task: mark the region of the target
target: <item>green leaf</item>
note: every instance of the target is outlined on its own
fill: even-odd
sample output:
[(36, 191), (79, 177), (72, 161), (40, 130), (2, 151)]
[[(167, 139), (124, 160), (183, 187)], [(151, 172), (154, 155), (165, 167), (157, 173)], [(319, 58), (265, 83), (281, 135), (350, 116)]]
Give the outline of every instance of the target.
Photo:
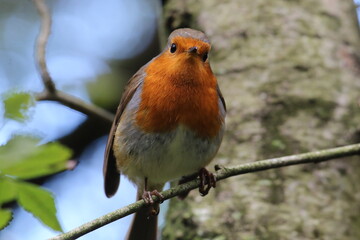
[(30, 107), (34, 105), (35, 102), (33, 97), (31, 94), (22, 92), (23, 93), (13, 93), (8, 95), (4, 97), (5, 117), (8, 118), (16, 120), (22, 122), (26, 120), (29, 117), (27, 112)]
[(9, 167), (18, 164), (26, 158), (34, 152), (36, 147), (39, 142), (39, 139), (34, 138), (27, 136), (15, 136), (4, 145), (0, 147), (0, 171), (3, 171)]
[(11, 210), (5, 209), (0, 209), (0, 230), (1, 230), (7, 226), (12, 219), (12, 214)]
[(56, 210), (54, 200), (52, 194), (48, 191), (37, 186), (33, 184), (18, 181), (18, 203), (26, 210), (30, 212), (48, 226), (57, 231), (62, 231), (61, 227), (56, 217)]
[[(13, 180), (11, 178), (4, 176), (0, 176), (0, 208), (3, 204), (5, 203), (16, 200), (17, 196), (17, 187)], [(12, 219), (12, 214), (11, 210), (5, 209), (0, 209), (0, 230), (6, 227)]]
[[(61, 231), (60, 225), (56, 217), (56, 210), (54, 200), (51, 193), (44, 189), (36, 185), (22, 181), (17, 180), (7, 176), (0, 176), (0, 206), (4, 203), (17, 200), (20, 206), (31, 213), (45, 224), (57, 231)], [(12, 218), (12, 214), (10, 210), (0, 208), (0, 229), (6, 227), (8, 223)]]
[(14, 180), (9, 177), (4, 176), (0, 176), (0, 206), (5, 203), (16, 200), (17, 196), (17, 186), (15, 182), (14, 184)]
[(22, 136), (16, 136), (9, 141), (6, 145), (0, 147), (0, 173), (15, 176), (24, 179), (29, 179), (52, 174), (67, 169), (67, 161), (71, 156), (71, 150), (58, 143), (50, 143), (42, 145), (38, 145), (39, 140), (35, 138)]

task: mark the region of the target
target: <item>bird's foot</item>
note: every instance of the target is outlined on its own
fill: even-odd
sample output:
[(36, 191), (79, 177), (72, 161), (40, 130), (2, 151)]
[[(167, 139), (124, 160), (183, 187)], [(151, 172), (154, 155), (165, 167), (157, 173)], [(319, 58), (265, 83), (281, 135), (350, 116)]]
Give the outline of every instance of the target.
[(156, 190), (151, 191), (147, 191), (145, 190), (142, 196), (142, 199), (146, 202), (144, 203), (150, 204), (154, 204), (154, 199), (153, 201), (152, 195), (154, 195), (158, 197), (159, 198), (159, 202), (162, 203), (164, 201), (164, 197), (161, 193)]
[(207, 195), (212, 186), (214, 189), (216, 186), (216, 178), (214, 174), (210, 172), (205, 168), (201, 168), (198, 173), (199, 174), (200, 182), (199, 191), (201, 195), (202, 196), (203, 196)]
[(144, 191), (143, 196), (142, 194), (142, 199), (144, 200), (146, 204), (151, 205), (149, 211), (149, 215), (155, 216), (159, 214), (160, 210), (159, 204), (155, 204), (154, 199), (153, 201), (152, 195), (154, 195), (158, 197), (159, 198), (159, 202), (162, 203), (164, 200), (164, 196), (156, 190), (152, 190), (154, 191)]
[[(199, 191), (201, 195), (202, 196), (203, 196), (207, 195), (212, 186), (214, 189), (216, 186), (216, 178), (214, 174), (210, 172), (205, 168), (201, 168), (197, 173), (187, 176), (182, 177), (179, 181), (178, 183), (181, 184), (188, 182), (195, 179), (199, 176), (200, 180), (200, 184)], [(190, 191), (185, 192), (185, 193), (178, 195), (178, 198), (182, 200), (186, 198)]]

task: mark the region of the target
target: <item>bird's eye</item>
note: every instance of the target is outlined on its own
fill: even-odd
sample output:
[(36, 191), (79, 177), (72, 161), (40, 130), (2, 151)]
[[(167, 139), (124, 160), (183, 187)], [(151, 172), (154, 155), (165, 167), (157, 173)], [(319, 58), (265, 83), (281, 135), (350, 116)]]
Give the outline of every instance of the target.
[(170, 52), (173, 53), (176, 51), (176, 44), (174, 43), (171, 44)]
[(208, 53), (207, 52), (205, 53), (204, 54), (202, 58), (203, 62), (205, 62), (206, 61), (208, 57)]

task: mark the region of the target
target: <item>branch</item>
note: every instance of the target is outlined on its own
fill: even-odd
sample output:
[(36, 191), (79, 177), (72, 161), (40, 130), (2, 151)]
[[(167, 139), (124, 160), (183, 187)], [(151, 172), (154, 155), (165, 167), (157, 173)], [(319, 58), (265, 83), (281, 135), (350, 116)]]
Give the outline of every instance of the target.
[(40, 73), (41, 73), (41, 78), (45, 87), (45, 90), (35, 96), (37, 101), (48, 100), (56, 101), (62, 104), (87, 115), (93, 117), (95, 117), (105, 122), (107, 122), (111, 125), (114, 115), (107, 111), (101, 108), (91, 104), (85, 102), (80, 99), (65, 93), (56, 89), (55, 85), (48, 71), (45, 56), (46, 51), (46, 47), (48, 40), (51, 28), (51, 18), (49, 10), (43, 0), (33, 0), (36, 7), (41, 18), (41, 26), (40, 31), (38, 35), (36, 47), (36, 58)]
[[(248, 163), (232, 167), (215, 166), (216, 172), (216, 177), (217, 181), (238, 175), (270, 169), (278, 168), (286, 166), (309, 163), (316, 163), (342, 157), (360, 154), (360, 143), (358, 144), (350, 145), (346, 146), (301, 154), (282, 157)], [(103, 226), (135, 212), (146, 206), (145, 201), (141, 200), (134, 203), (86, 223), (68, 232), (59, 235), (49, 240), (62, 240), (75, 239)], [(200, 180), (198, 179), (182, 184), (162, 192), (165, 201), (175, 196), (182, 194), (199, 187)], [(160, 200), (155, 196), (153, 196), (154, 201)]]
[(91, 117), (94, 117), (100, 119), (101, 121), (109, 123), (109, 125), (111, 125), (114, 118), (113, 114), (107, 111), (102, 108), (92, 104), (87, 103), (84, 101), (80, 99), (70, 95), (66, 93), (55, 89), (55, 91), (53, 92), (46, 91), (46, 90), (40, 93), (36, 94), (36, 100), (39, 101), (45, 100), (56, 101), (68, 107), (83, 113)]
[(41, 77), (46, 89), (51, 93), (55, 92), (55, 85), (51, 78), (49, 73), (47, 69), (47, 65), (45, 59), (45, 55), (46, 51), (45, 51), (47, 43), (51, 28), (51, 19), (50, 15), (49, 10), (44, 2), (44, 0), (34, 0), (34, 3), (36, 7), (41, 18), (41, 26), (39, 34), (37, 39), (36, 50), (36, 56), (41, 75)]

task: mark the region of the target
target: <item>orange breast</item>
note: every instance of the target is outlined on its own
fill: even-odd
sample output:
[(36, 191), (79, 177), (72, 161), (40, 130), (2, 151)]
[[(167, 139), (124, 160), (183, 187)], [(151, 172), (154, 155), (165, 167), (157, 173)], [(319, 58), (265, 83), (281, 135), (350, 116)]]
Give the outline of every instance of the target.
[(140, 106), (136, 116), (137, 125), (147, 132), (163, 132), (175, 129), (179, 124), (183, 124), (195, 132), (201, 137), (214, 137), (218, 134), (223, 120), (220, 116), (218, 103), (219, 99), (216, 88), (217, 83), (209, 65), (196, 59), (192, 59), (186, 56), (174, 57), (164, 53), (150, 63), (146, 70)]

